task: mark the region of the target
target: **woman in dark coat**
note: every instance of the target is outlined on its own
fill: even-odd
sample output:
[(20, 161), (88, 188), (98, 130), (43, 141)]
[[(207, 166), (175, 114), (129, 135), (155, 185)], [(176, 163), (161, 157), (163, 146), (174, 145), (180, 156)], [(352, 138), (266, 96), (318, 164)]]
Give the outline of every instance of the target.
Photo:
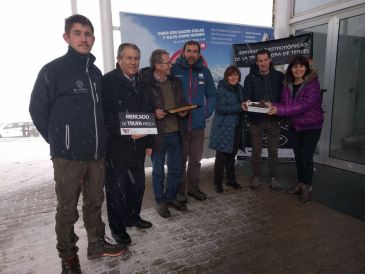
[(237, 189), (242, 187), (236, 182), (235, 169), (235, 158), (242, 135), (243, 125), (243, 110), (241, 104), (243, 100), (243, 91), (242, 87), (239, 83), (241, 79), (241, 74), (239, 70), (236, 66), (229, 66), (225, 71), (223, 80), (218, 83), (217, 102), (212, 126), (211, 130), (209, 147), (216, 150), (216, 155), (214, 169), (214, 177), (215, 191), (218, 193), (222, 193), (223, 189), (222, 185), (224, 168), (226, 169), (227, 185)]
[(287, 191), (291, 194), (301, 194), (300, 201), (308, 203), (311, 199), (313, 170), (313, 156), (320, 137), (323, 122), (322, 97), (320, 86), (317, 76), (314, 70), (310, 68), (308, 60), (303, 56), (296, 56), (289, 64), (285, 75), (286, 81), (285, 81), (280, 104), (273, 103), (269, 115), (275, 114), (288, 117), (291, 125), (294, 138), (293, 143), (297, 173), (297, 185), (292, 189)]

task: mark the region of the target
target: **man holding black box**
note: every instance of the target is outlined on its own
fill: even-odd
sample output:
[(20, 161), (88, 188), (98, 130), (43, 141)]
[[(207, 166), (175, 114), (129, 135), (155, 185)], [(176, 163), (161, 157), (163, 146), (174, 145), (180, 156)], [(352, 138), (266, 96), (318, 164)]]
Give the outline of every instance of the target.
[[(176, 200), (176, 193), (181, 180), (181, 167), (182, 145), (183, 132), (182, 117), (186, 116), (187, 112), (180, 107), (186, 106), (182, 89), (181, 82), (176, 78), (170, 75), (172, 66), (168, 52), (162, 49), (158, 49), (152, 52), (150, 59), (150, 68), (143, 71), (143, 80), (150, 92), (148, 92), (152, 99), (158, 132), (156, 136), (152, 155), (151, 157), (153, 165), (152, 175), (154, 192), (156, 203), (156, 210), (159, 215), (164, 218), (168, 218), (171, 214), (167, 206), (171, 206), (180, 211), (183, 211), (187, 209), (186, 205)], [(164, 163), (167, 156), (167, 182), (165, 183)]]

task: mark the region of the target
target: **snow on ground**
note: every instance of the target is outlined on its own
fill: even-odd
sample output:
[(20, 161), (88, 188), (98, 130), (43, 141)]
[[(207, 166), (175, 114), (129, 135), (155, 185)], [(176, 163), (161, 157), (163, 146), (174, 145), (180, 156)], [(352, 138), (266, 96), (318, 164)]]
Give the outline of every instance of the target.
[(0, 138), (0, 192), (11, 192), (32, 185), (37, 185), (43, 183), (53, 182), (53, 173), (52, 162), (50, 161), (49, 150), (49, 145), (40, 137), (23, 137), (19, 138)]
[[(40, 137), (20, 137), (18, 138), (0, 138), (0, 192), (12, 192), (27, 187), (47, 183), (53, 183), (53, 168), (49, 153), (49, 145)], [(151, 172), (151, 163), (149, 157), (146, 160), (146, 173)], [(215, 159), (213, 158), (202, 160), (202, 165), (212, 163)]]

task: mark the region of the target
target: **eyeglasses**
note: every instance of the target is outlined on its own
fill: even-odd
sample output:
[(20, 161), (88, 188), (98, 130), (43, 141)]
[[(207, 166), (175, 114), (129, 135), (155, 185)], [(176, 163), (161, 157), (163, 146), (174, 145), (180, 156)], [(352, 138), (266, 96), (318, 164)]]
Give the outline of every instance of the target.
[(166, 62), (159, 62), (159, 64), (172, 64), (172, 62), (170, 61)]

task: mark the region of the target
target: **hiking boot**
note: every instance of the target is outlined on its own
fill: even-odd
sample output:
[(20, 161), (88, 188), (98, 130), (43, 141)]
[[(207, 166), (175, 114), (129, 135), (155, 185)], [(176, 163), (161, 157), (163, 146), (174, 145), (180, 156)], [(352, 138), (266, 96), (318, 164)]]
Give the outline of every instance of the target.
[(218, 193), (223, 193), (224, 190), (223, 189), (222, 185), (215, 185), (215, 192)]
[(194, 189), (192, 190), (187, 192), (187, 196), (188, 195), (195, 198), (196, 200), (201, 201), (206, 200), (207, 198), (206, 194), (204, 193), (198, 189)]
[(123, 232), (119, 234), (114, 234), (112, 231), (112, 236), (117, 243), (121, 245), (126, 247), (127, 246), (132, 242), (130, 237), (128, 233), (127, 232)]
[(239, 189), (243, 187), (234, 180), (229, 180), (231, 181), (227, 181), (226, 184), (228, 186), (230, 186), (234, 188), (235, 189)]
[(170, 213), (168, 208), (166, 204), (164, 203), (156, 203), (156, 210), (159, 215), (163, 218), (167, 218), (170, 217)]
[(252, 190), (256, 190), (257, 189), (261, 186), (261, 182), (259, 178), (260, 177), (254, 176), (253, 176), (250, 181), (250, 187)]
[(186, 193), (177, 193), (176, 198), (176, 200), (180, 202), (181, 203), (187, 203), (187, 198), (185, 194)]
[(303, 183), (298, 183), (297, 185), (292, 188), (288, 190), (287, 191), (288, 194), (300, 194), (301, 192), (301, 190)]
[(187, 210), (187, 208), (185, 204), (181, 203), (175, 199), (173, 200), (172, 201), (167, 203), (169, 205), (173, 207), (177, 210), (179, 211), (183, 211)]
[(82, 272), (80, 266), (78, 255), (74, 255), (74, 256), (67, 258), (62, 258), (62, 274), (81, 274)]
[(281, 191), (282, 189), (282, 188), (278, 180), (274, 177), (272, 177), (271, 179), (270, 177), (269, 188), (270, 186), (271, 190), (276, 191)]
[(304, 184), (303, 184), (301, 189), (301, 193), (300, 200), (302, 202), (307, 203), (311, 201), (311, 198), (312, 186)]
[(112, 244), (105, 241), (104, 236), (97, 241), (95, 242), (89, 242), (88, 247), (87, 254), (87, 258), (89, 259), (93, 259), (102, 257), (107, 256), (112, 257), (119, 256), (123, 254), (128, 250), (125, 246), (118, 244)]

